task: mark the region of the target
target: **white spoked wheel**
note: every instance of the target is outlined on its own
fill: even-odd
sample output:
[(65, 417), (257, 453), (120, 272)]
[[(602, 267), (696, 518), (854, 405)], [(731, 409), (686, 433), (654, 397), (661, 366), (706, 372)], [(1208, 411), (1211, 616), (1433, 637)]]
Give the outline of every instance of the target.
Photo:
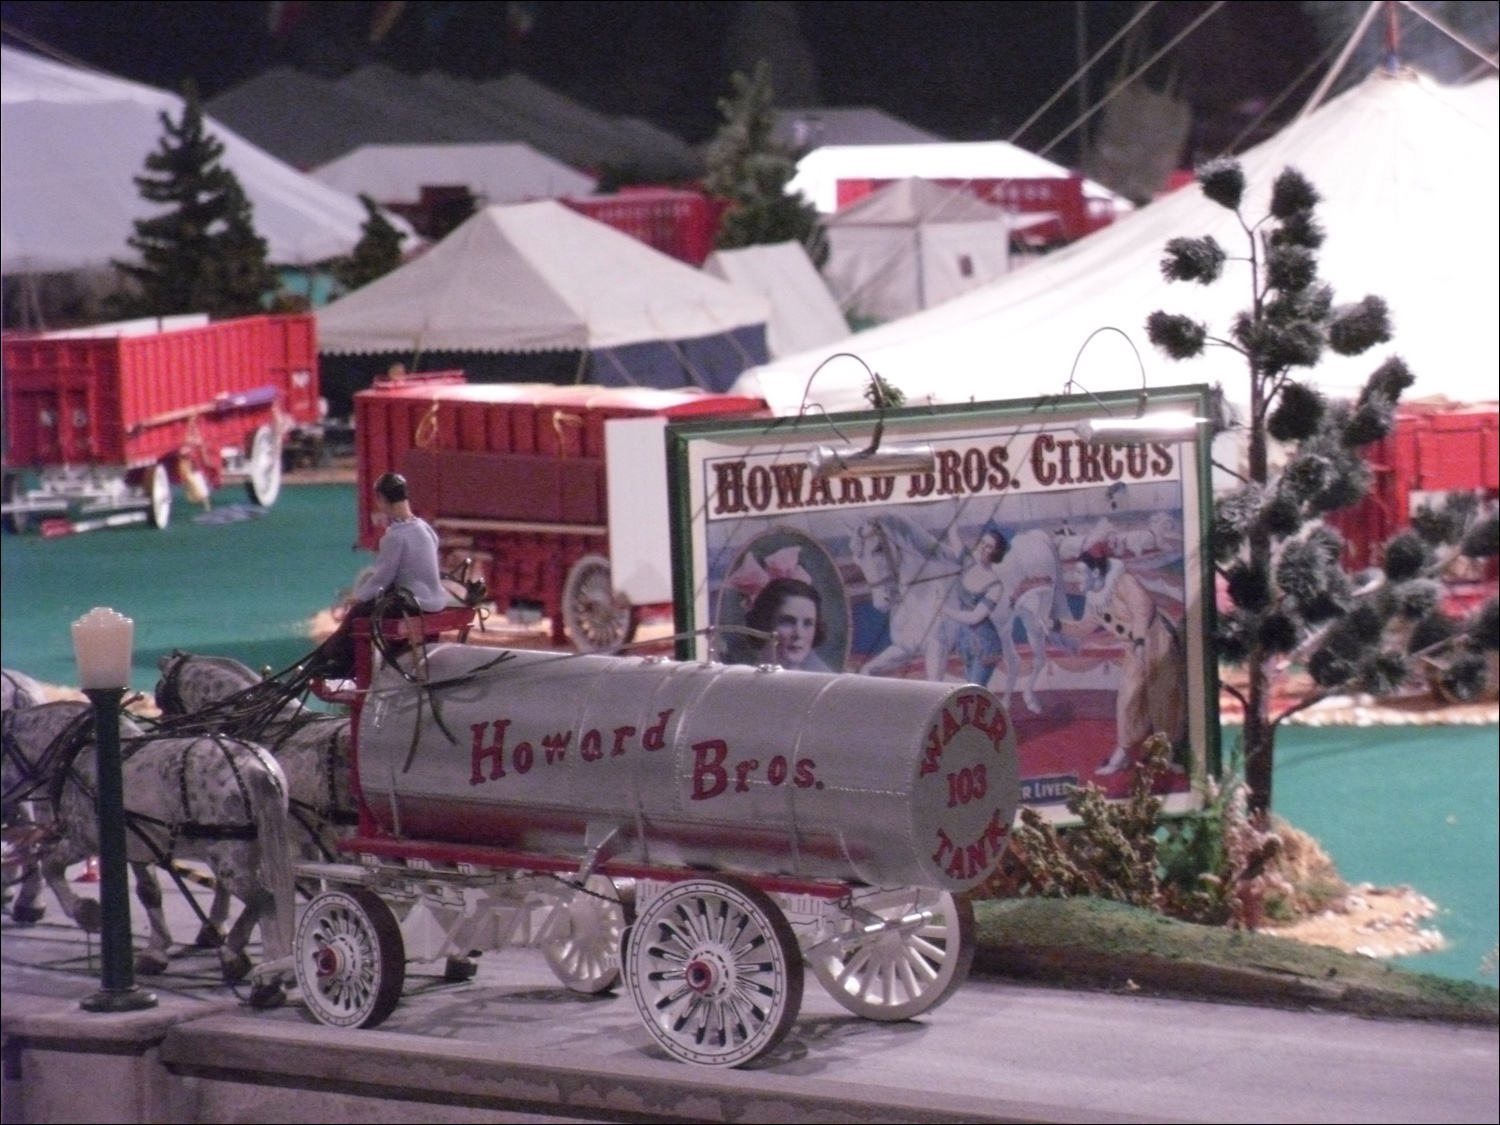
[[(854, 915), (844, 917), (834, 938), (807, 950), (806, 959), (821, 984), (837, 1002), (858, 1016), (882, 1022), (910, 1019), (945, 1001), (966, 980), (974, 955), (974, 917), (971, 903), (932, 889), (904, 888), (878, 891), (854, 898)], [(863, 932), (877, 921), (887, 924), (864, 937)]]
[(321, 1023), (343, 1028), (376, 1026), (388, 1017), (400, 998), (405, 972), (404, 948), (398, 924), (390, 908), (376, 894), (364, 888), (325, 891), (315, 896), (307, 907), (296, 933), (296, 976), (306, 1006)]
[(621, 972), (621, 945), (629, 920), (626, 907), (610, 878), (597, 875), (590, 877), (582, 891), (577, 892), (568, 907), (565, 932), (552, 937), (542, 944), (543, 954), (557, 978), (570, 990), (591, 994), (607, 991), (618, 983)]
[(281, 442), (274, 428), (264, 424), (255, 431), (250, 444), (248, 462), (249, 474), (245, 483), (247, 492), (251, 500), (262, 507), (271, 508), (279, 495), (282, 479), (282, 455)]
[(171, 480), (165, 465), (158, 463), (148, 473), (144, 483), (150, 504), (150, 523), (158, 529), (164, 529), (169, 525), (173, 500)]
[(569, 571), (562, 594), (562, 612), (565, 629), (579, 652), (598, 652), (609, 651), (629, 641), (635, 629), (630, 602), (613, 589), (609, 561), (601, 556), (589, 555), (578, 560)]
[(738, 1066), (752, 1061), (771, 1049), (787, 1033), (801, 1006), (803, 979), (795, 938), (783, 914), (767, 895), (746, 883), (731, 878), (690, 879), (673, 885), (642, 912), (630, 934), (625, 972), (634, 1003), (650, 1035), (670, 1054), (681, 1061), (713, 1066)]

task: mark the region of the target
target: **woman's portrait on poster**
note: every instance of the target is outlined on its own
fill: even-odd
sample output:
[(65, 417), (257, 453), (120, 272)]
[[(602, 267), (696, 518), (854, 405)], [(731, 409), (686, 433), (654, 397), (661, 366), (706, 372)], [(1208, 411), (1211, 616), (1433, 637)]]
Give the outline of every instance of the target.
[(722, 645), (727, 662), (778, 666), (795, 671), (841, 672), (847, 660), (849, 639), (847, 594), (837, 568), (828, 553), (813, 539), (795, 530), (780, 528), (756, 537), (742, 553), (726, 578), (720, 594), (717, 619), (719, 625), (742, 626), (769, 635), (766, 641), (740, 632), (729, 635)]

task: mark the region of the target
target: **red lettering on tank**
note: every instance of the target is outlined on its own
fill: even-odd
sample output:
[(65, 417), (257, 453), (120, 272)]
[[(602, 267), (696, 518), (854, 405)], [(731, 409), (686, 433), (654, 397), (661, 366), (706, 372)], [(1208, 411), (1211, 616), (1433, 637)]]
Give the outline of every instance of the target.
[(994, 853), (998, 858), (1004, 847), (1009, 825), (1001, 822), (998, 808), (993, 814), (990, 822), (984, 831), (984, 835)]
[(983, 695), (973, 697), (975, 701), (974, 707), (973, 720), (974, 726), (984, 729), (988, 720), (990, 705), (990, 697)]
[(770, 761), (767, 768), (767, 780), (774, 786), (780, 786), (785, 782), (789, 771), (789, 763), (783, 755), (776, 755)]
[(726, 742), (714, 738), (693, 745), (694, 759), (691, 799), (695, 801), (707, 800), (724, 792), (728, 784), (728, 776), (723, 763), (729, 749)]
[(528, 772), (534, 763), (534, 749), (531, 743), (522, 741), (514, 749), (512, 763), (517, 773), (524, 774)]
[(942, 744), (944, 748), (961, 729), (960, 725), (951, 712), (945, 709), (943, 716)]
[(969, 867), (969, 878), (988, 867), (988, 859), (986, 849), (986, 838), (982, 835), (975, 843), (970, 845), (964, 850)]
[(999, 753), (1003, 748), (1003, 741), (1008, 731), (1008, 725), (1004, 709), (996, 708), (993, 718), (988, 726), (983, 731), (991, 740), (995, 750)]
[[(485, 730), (492, 724), (484, 722), (471, 726), (473, 737), (471, 757), (471, 785), (478, 785), (487, 780), (498, 780), (505, 776), (503, 761), (505, 736), (510, 720), (498, 720), (493, 723), (493, 738), (488, 746), (484, 745)], [(489, 775), (485, 777), (481, 767), (486, 758), (491, 760)]]
[(748, 778), (751, 772), (759, 768), (759, 759), (747, 759), (737, 763), (735, 767), (736, 784), (735, 792), (749, 792)]
[(973, 711), (976, 701), (981, 697), (974, 695), (962, 695), (955, 700), (960, 713), (960, 723), (967, 726), (973, 722)]
[(580, 754), (583, 760), (591, 762), (599, 760), (603, 757), (602, 737), (598, 729), (591, 729), (584, 734), (580, 744)]
[(546, 762), (550, 764), (562, 761), (573, 736), (572, 730), (565, 732), (558, 732), (545, 736), (542, 741), (545, 752)]
[(674, 711), (670, 709), (659, 712), (659, 721), (654, 725), (646, 730), (642, 738), (643, 748), (648, 751), (656, 751), (664, 748), (664, 733), (668, 722)]
[(796, 761), (793, 784), (798, 788), (811, 788), (818, 784), (814, 771), (817, 763), (810, 759), (804, 758)]
[(966, 880), (972, 873), (967, 870), (966, 863), (966, 853), (964, 849), (955, 849), (953, 857), (946, 869), (945, 873), (956, 880)]
[(625, 739), (636, 733), (636, 728), (632, 726), (622, 726), (614, 729), (614, 740), (609, 756), (622, 756), (625, 752)]
[(928, 732), (927, 744), (924, 749), (924, 759), (919, 769), (919, 776), (925, 776), (938, 770), (943, 746), (936, 723)]
[(954, 844), (944, 829), (939, 828), (937, 832), (938, 840), (938, 850), (930, 857), (935, 865), (941, 865), (944, 855), (954, 850)]

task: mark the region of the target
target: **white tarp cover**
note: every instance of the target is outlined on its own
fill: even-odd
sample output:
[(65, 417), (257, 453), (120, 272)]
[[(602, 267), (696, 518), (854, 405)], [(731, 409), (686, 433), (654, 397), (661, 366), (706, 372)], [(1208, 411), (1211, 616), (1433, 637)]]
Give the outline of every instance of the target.
[[(160, 209), (141, 198), (134, 181), (162, 136), (161, 112), (180, 118), (183, 102), (178, 96), (138, 84), (69, 67), (3, 46), (0, 91), (3, 110), (0, 162), (3, 273), (52, 272), (108, 268), (112, 259), (129, 259), (133, 219), (150, 217)], [(308, 264), (348, 253), (359, 238), (365, 213), (358, 200), (305, 177), (210, 119), (205, 123), (224, 145), (223, 164), (237, 174), (253, 206), (256, 229), (268, 242), (271, 261), (280, 264)]]
[[(1456, 401), (1493, 400), (1500, 361), (1496, 313), (1500, 299), (1500, 163), (1494, 78), (1455, 92), (1410, 75), (1374, 76), (1241, 157), (1250, 186), (1244, 212), (1253, 219), (1265, 214), (1273, 177), (1289, 164), (1304, 172), (1324, 197), (1318, 213), (1329, 235), (1321, 251), (1321, 273), (1342, 303), (1376, 293), (1389, 303), (1396, 332), (1391, 346), (1352, 359), (1328, 354), (1314, 375), (1320, 387), (1339, 395), (1355, 394), (1381, 356), (1392, 350), (1405, 358), (1418, 378), (1408, 397), (1441, 395)], [(1139, 387), (1142, 375), (1130, 345), (1115, 332), (1102, 333), (1079, 355), (1090, 334), (1109, 325), (1135, 342), (1149, 386), (1221, 382), (1232, 400), (1243, 401), (1246, 374), (1238, 354), (1211, 346), (1204, 357), (1178, 364), (1158, 354), (1145, 338), (1144, 321), (1156, 308), (1191, 315), (1221, 333), (1250, 301), (1247, 266), (1232, 260), (1215, 286), (1165, 282), (1158, 266), (1170, 237), (1212, 235), (1231, 255), (1244, 256), (1247, 246), (1236, 218), (1189, 186), (1033, 265), (942, 306), (863, 333), (839, 349), (820, 349), (745, 372), (736, 391), (765, 397), (777, 413), (795, 413), (809, 373), (833, 350), (851, 350), (906, 392), (911, 403), (1005, 399), (1061, 392), (1078, 355), (1076, 381), (1090, 391)], [(841, 361), (820, 373), (809, 398), (830, 410), (862, 409), (864, 374), (857, 364)]]
[(804, 151), (827, 145), (918, 144), (944, 142), (945, 138), (922, 129), (875, 107), (847, 107), (778, 108), (772, 134), (773, 142), (796, 151)]
[(891, 184), (824, 220), (830, 254), (824, 270), (828, 285), (843, 309), (857, 318), (888, 321), (940, 304), (1005, 274), (1009, 268), (1009, 225), (1003, 211), (963, 190), (941, 186), (928, 180), (904, 179)]
[[(826, 215), (837, 210), (837, 182), (842, 179), (894, 180), (912, 177), (936, 180), (1065, 178), (1072, 174), (1068, 169), (1006, 141), (824, 145), (798, 160), (796, 176), (785, 187), (789, 194), (800, 193)], [(1084, 198), (1110, 203), (1117, 214), (1130, 210), (1130, 202), (1092, 181), (1084, 180)]]
[(393, 352), (521, 352), (604, 349), (652, 341), (694, 339), (767, 323), (770, 310), (766, 299), (693, 269), (613, 229), (549, 200), (483, 209), (421, 257), (318, 311), (320, 350), (329, 353), (375, 354)]
[(382, 203), (419, 201), (423, 186), (466, 186), (483, 204), (504, 204), (593, 194), (595, 180), (541, 153), (526, 144), (367, 144), (310, 172), (311, 177), (351, 196), (363, 193)]
[(767, 328), (767, 346), (772, 359), (838, 341), (850, 336), (848, 325), (823, 280), (800, 243), (789, 241), (713, 252), (704, 263), (703, 270), (747, 292), (763, 294), (770, 302), (771, 313)]

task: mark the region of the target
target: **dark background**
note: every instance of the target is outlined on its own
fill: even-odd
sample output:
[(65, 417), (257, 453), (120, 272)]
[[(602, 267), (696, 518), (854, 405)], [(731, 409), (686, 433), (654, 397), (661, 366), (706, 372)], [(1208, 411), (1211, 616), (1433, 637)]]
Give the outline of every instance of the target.
[[(1079, 59), (1079, 12), (1090, 54), (1123, 25), (1137, 6), (1129, 0), (988, 3), (947, 0), (772, 3), (634, 2), (630, 0), (515, 3), (430, 0), (394, 5), (358, 0), (276, 5), (257, 0), (199, 3), (176, 0), (18, 0), (2, 4), (6, 42), (23, 47), (41, 43), (92, 66), (160, 87), (178, 89), (191, 77), (207, 99), (273, 65), (288, 63), (332, 79), (373, 60), (413, 73), (432, 68), (475, 79), (518, 69), (605, 112), (645, 117), (696, 143), (712, 135), (729, 74), (767, 58), (783, 105), (873, 105), (951, 139), (1005, 138), (1073, 74)], [(1191, 102), (1196, 116), (1190, 160), (1230, 140), (1315, 59), (1322, 47), (1315, 5), (1234, 1), (1220, 9), (1147, 75), (1148, 83)], [(1143, 23), (1134, 61), (1139, 63), (1205, 10), (1202, 0), (1158, 4)], [(1036, 149), (1073, 121), (1080, 103), (1072, 89), (1019, 142)], [(1091, 72), (1086, 94), (1097, 101), (1124, 61), (1118, 47)], [(1076, 164), (1080, 134), (1074, 133), (1052, 155)], [(395, 17), (375, 43), (371, 31), (383, 15)], [(1302, 99), (1293, 96), (1271, 121), (1296, 111)]]

